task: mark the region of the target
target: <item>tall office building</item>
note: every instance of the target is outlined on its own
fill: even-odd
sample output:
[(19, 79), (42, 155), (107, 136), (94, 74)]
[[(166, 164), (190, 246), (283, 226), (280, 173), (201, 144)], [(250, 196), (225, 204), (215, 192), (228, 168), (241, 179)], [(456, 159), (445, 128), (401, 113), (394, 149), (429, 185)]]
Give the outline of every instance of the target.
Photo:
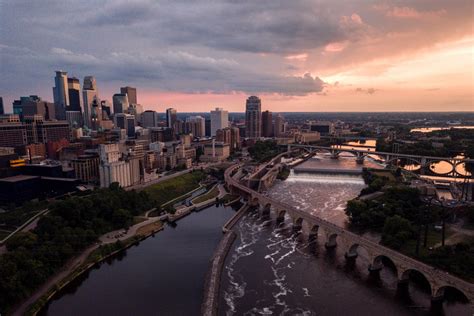
[(69, 107), (69, 96), (68, 83), (67, 72), (60, 71), (56, 71), (55, 81), (55, 85), (53, 88), (53, 92), (54, 102), (55, 106), (56, 118), (63, 121), (66, 117), (65, 113), (67, 105)]
[(92, 111), (92, 107), (95, 99), (99, 107), (96, 112), (96, 115), (100, 118), (102, 117), (101, 112), (100, 105), (100, 101), (98, 98), (98, 92), (95, 78), (92, 76), (85, 76), (83, 82), (83, 105), (84, 123), (87, 127), (92, 128), (92, 123), (91, 119)]
[(272, 137), (273, 135), (273, 127), (272, 116), (272, 112), (271, 112), (267, 110), (267, 111), (262, 112), (262, 136), (265, 137)]
[(120, 90), (121, 94), (126, 94), (128, 98), (129, 103), (132, 104), (137, 104), (137, 92), (136, 88), (135, 88), (127, 86), (125, 87), (121, 87)]
[(157, 127), (158, 125), (159, 120), (159, 116), (157, 112), (152, 110), (146, 110), (148, 111), (144, 111), (141, 115), (141, 122), (142, 126), (147, 128), (152, 127)]
[(68, 85), (69, 104), (68, 105), (66, 109), (67, 111), (71, 111), (82, 112), (82, 98), (80, 90), (80, 82), (77, 78), (73, 77), (67, 79)]
[(217, 130), (227, 128), (229, 125), (228, 112), (224, 110), (221, 108), (216, 108), (216, 109), (210, 112), (211, 116), (211, 136), (216, 136), (216, 134)]
[(191, 116), (186, 118), (186, 131), (187, 133), (191, 133), (194, 137), (204, 137), (205, 135), (205, 119), (201, 116)]
[(251, 138), (261, 138), (261, 126), (262, 122), (261, 111), (261, 100), (255, 96), (251, 96), (247, 99), (246, 104), (246, 137)]
[(135, 116), (129, 114), (121, 113), (116, 113), (118, 114), (114, 115), (114, 120), (115, 126), (121, 129), (125, 129), (126, 131), (127, 137), (131, 138), (135, 137)]
[(284, 119), (281, 114), (279, 114), (275, 117), (274, 128), (274, 136), (277, 137), (281, 137), (285, 131), (284, 128)]
[(170, 128), (174, 128), (175, 123), (177, 120), (177, 113), (176, 109), (172, 108), (168, 108), (166, 111), (166, 117), (167, 127)]
[(113, 97), (113, 106), (114, 114), (123, 113), (127, 110), (129, 106), (129, 102), (128, 98), (126, 94), (114, 94)]
[(0, 115), (1, 115), (5, 114), (3, 100), (3, 99), (0, 95)]

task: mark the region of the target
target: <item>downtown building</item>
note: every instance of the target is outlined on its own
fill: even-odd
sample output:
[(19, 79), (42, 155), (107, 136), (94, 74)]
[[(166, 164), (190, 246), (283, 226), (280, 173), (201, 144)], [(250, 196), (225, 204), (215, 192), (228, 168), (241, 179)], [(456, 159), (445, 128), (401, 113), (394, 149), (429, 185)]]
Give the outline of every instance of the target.
[(190, 133), (195, 137), (204, 137), (205, 135), (205, 119), (201, 116), (191, 116), (186, 118), (185, 127), (185, 131), (186, 133)]
[(156, 111), (150, 110), (145, 110), (141, 115), (141, 126), (142, 126), (146, 128), (154, 127), (158, 127), (159, 123), (159, 115)]
[(254, 96), (250, 96), (246, 102), (246, 111), (245, 115), (246, 129), (246, 137), (254, 139), (261, 137), (262, 125), (261, 101), (258, 97)]
[(166, 108), (166, 123), (168, 128), (175, 128), (175, 124), (177, 120), (177, 113), (176, 109), (172, 108), (168, 108), (167, 110)]
[(53, 88), (53, 95), (55, 108), (56, 118), (59, 120), (66, 120), (66, 110), (70, 102), (69, 99), (69, 90), (67, 72), (61, 71), (56, 71), (55, 81), (55, 85)]
[(216, 142), (221, 142), (229, 145), (229, 148), (231, 153), (236, 151), (240, 149), (241, 147), (239, 128), (235, 127), (229, 127), (227, 128), (221, 129), (216, 132)]
[(129, 102), (127, 94), (114, 94), (113, 97), (113, 109), (114, 115), (118, 114), (119, 113), (124, 113), (129, 107)]
[(102, 114), (101, 103), (99, 98), (96, 80), (93, 76), (85, 76), (83, 80), (83, 107), (84, 125), (91, 129), (96, 130), (99, 125), (102, 118)]
[(216, 136), (216, 134), (217, 130), (227, 128), (229, 125), (228, 112), (224, 110), (221, 108), (216, 108), (216, 109), (210, 112), (211, 122), (211, 136)]
[(13, 105), (13, 113), (18, 116), (22, 122), (27, 117), (32, 117), (35, 115), (40, 115), (46, 120), (52, 120), (56, 119), (55, 108), (54, 104), (43, 100), (39, 97), (35, 95), (20, 97), (20, 100), (14, 100)]
[(266, 138), (273, 137), (273, 129), (272, 112), (271, 112), (267, 110), (267, 111), (262, 112), (262, 137), (268, 137)]

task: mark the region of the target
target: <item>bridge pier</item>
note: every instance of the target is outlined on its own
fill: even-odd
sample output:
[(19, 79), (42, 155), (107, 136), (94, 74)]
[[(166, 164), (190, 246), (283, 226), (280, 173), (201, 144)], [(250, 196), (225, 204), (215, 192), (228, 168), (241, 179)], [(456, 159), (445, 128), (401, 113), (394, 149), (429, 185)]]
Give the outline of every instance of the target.
[(347, 261), (348, 260), (355, 260), (358, 256), (357, 252), (351, 252), (349, 251), (344, 254), (344, 255)]
[(270, 214), (271, 209), (271, 205), (269, 204), (268, 204), (264, 206), (262, 210), (262, 216), (269, 216)]
[(408, 293), (409, 284), (409, 280), (407, 279), (397, 280), (397, 293), (401, 294), (405, 294)]
[(370, 264), (368, 268), (368, 270), (370, 274), (370, 276), (379, 277), (380, 275), (380, 271), (382, 270), (383, 266), (384, 265), (380, 262), (375, 262), (371, 264)]
[(325, 244), (326, 249), (335, 249), (333, 248), (337, 247), (337, 235), (335, 234), (329, 235), (328, 233), (328, 237), (327, 240)]
[(333, 159), (338, 159), (339, 157), (339, 152), (338, 152), (334, 150), (331, 152), (331, 154), (330, 158)]

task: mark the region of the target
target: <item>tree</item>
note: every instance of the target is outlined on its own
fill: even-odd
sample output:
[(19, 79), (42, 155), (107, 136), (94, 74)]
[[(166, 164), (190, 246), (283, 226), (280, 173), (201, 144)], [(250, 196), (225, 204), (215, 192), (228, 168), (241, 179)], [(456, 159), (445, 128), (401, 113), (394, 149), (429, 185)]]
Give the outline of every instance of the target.
[(12, 251), (20, 247), (24, 247), (26, 249), (32, 249), (35, 244), (36, 244), (37, 240), (37, 235), (31, 232), (18, 232), (7, 241), (6, 244), (8, 251)]
[(395, 249), (400, 249), (403, 244), (407, 241), (413, 237), (413, 230), (411, 225), (409, 221), (405, 219), (398, 215), (396, 215), (386, 219), (383, 230), (382, 239), (382, 243), (386, 245)]

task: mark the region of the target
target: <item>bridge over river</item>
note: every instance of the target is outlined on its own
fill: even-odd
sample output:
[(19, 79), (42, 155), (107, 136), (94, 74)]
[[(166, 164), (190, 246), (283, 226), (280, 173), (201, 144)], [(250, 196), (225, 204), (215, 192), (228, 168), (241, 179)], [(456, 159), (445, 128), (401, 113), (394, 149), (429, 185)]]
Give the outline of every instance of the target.
[(243, 174), (241, 170), (242, 165), (238, 164), (228, 168), (225, 173), (226, 184), (233, 194), (240, 194), (253, 206), (260, 206), (262, 213), (267, 215), (273, 211), (276, 215), (277, 221), (282, 222), (286, 213), (292, 220), (294, 229), (308, 233), (310, 239), (315, 240), (318, 236), (324, 236), (326, 248), (342, 247), (348, 260), (355, 260), (360, 250), (364, 248), (369, 257), (370, 262), (369, 269), (372, 273), (378, 273), (384, 266), (382, 260), (390, 260), (396, 268), (399, 286), (408, 286), (411, 271), (415, 271), (424, 276), (430, 285), (432, 302), (443, 302), (445, 290), (449, 288), (459, 290), (469, 301), (474, 311), (474, 284), (465, 281), (446, 272), (423, 263), (347, 230), (332, 223), (282, 202), (275, 200), (248, 187), (238, 180)]
[[(359, 149), (343, 147), (338, 145), (330, 147), (299, 144), (287, 144), (287, 151), (289, 152), (294, 149), (305, 149), (312, 153), (323, 152), (329, 153), (333, 159), (337, 159), (341, 153), (347, 152), (355, 156), (357, 163), (362, 164), (365, 158), (371, 155), (375, 155), (383, 159), (386, 164), (395, 164), (402, 160), (408, 164), (412, 164), (420, 166), (419, 171), (422, 174), (427, 174), (432, 173), (432, 175), (454, 178), (468, 178), (471, 176), (458, 172), (464, 164), (474, 164), (474, 159), (427, 156), (414, 155), (397, 153), (371, 151), (367, 151), (367, 149)], [(434, 163), (438, 163), (440, 162), (444, 162), (450, 165), (451, 169), (444, 173), (432, 172), (430, 168)]]

